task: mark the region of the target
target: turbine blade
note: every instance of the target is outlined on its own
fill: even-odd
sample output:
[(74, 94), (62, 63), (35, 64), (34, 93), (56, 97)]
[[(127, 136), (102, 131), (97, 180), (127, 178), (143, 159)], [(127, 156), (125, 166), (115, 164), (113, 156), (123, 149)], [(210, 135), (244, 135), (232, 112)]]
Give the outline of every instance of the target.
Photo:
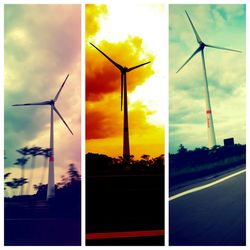
[(69, 74), (68, 74), (65, 79), (61, 86), (54, 99), (54, 102), (56, 102), (59, 96), (61, 91), (67, 80), (69, 76)]
[(93, 44), (90, 42), (91, 45), (95, 48), (103, 55), (115, 66), (120, 70), (123, 70), (123, 67), (119, 64), (117, 63), (109, 57), (103, 52)]
[(148, 62), (135, 66), (128, 69), (127, 72), (129, 72), (137, 68), (147, 64), (151, 63), (149, 60)]
[(45, 101), (43, 102), (31, 103), (17, 104), (11, 105), (14, 106), (26, 106), (41, 105), (50, 105), (50, 101)]
[(191, 20), (191, 19), (188, 14), (186, 10), (185, 9), (186, 14), (191, 25), (197, 41), (199, 44), (202, 42), (201, 38), (200, 38), (198, 33), (195, 28)]
[(194, 52), (185, 62), (178, 70), (176, 73), (177, 73), (191, 60), (201, 49), (201, 47), (198, 47)]
[(242, 51), (232, 49), (221, 47), (211, 45), (207, 45), (207, 44), (204, 46), (213, 48), (218, 49), (230, 51), (237, 52), (241, 53)]
[(124, 80), (124, 73), (121, 73), (121, 110), (122, 112), (123, 100), (123, 89), (124, 85), (123, 87), (124, 82), (123, 84)]
[(54, 110), (61, 119), (72, 135), (73, 135), (73, 133), (63, 118), (59, 112), (54, 105), (53, 108)]

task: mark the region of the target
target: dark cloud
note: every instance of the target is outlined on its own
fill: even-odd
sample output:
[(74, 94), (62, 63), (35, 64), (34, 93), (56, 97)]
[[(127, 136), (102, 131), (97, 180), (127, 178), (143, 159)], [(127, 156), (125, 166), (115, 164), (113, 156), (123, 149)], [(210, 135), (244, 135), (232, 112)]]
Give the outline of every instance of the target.
[[(118, 91), (120, 90), (121, 75), (119, 70), (91, 45), (87, 45), (86, 50), (86, 96), (87, 100), (95, 101), (100, 99), (107, 93)], [(121, 65), (129, 68), (145, 62), (154, 60), (152, 55), (147, 55), (148, 60), (147, 58), (142, 61), (137, 60), (142, 56), (142, 47), (141, 49), (142, 39), (138, 37), (129, 37), (127, 40), (119, 43), (110, 43), (106, 41), (101, 42), (98, 47), (111, 58), (115, 61)], [(135, 87), (141, 84), (154, 73), (152, 69), (150, 64), (149, 64), (128, 73), (127, 74), (127, 81), (128, 91), (131, 91), (135, 89)]]

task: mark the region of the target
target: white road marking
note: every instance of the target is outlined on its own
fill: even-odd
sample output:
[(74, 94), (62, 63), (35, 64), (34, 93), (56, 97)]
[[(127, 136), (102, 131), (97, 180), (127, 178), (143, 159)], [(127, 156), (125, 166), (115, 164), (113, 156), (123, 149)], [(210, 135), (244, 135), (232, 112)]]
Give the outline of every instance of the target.
[(246, 169), (244, 169), (240, 171), (230, 175), (217, 180), (207, 184), (193, 188), (177, 194), (170, 197), (169, 196), (169, 201), (171, 201), (181, 197), (189, 194), (192, 193), (208, 188), (222, 182), (227, 180), (238, 175), (243, 173), (246, 172)]

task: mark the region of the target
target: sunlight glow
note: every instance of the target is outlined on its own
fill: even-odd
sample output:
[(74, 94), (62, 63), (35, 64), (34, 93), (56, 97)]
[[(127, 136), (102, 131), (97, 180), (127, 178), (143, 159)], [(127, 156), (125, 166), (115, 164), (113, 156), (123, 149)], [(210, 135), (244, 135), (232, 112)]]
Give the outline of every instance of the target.
[[(163, 126), (166, 119), (167, 99), (166, 101), (167, 85), (167, 43), (167, 30), (166, 25), (167, 21), (166, 6), (162, 5), (135, 5), (119, 4), (121, 3), (117, 4), (108, 5), (108, 17), (102, 18), (100, 22), (100, 29), (95, 38), (95, 43), (97, 44), (104, 40), (115, 43), (126, 40), (129, 37), (137, 36), (141, 37), (143, 41), (142, 46), (142, 51), (146, 51), (154, 55), (155, 59), (151, 62), (154, 73), (143, 85), (137, 87), (133, 92), (129, 94), (130, 110), (135, 102), (141, 102), (150, 112), (147, 118), (148, 122), (154, 125)], [(162, 39), (156, 39), (160, 37)]]

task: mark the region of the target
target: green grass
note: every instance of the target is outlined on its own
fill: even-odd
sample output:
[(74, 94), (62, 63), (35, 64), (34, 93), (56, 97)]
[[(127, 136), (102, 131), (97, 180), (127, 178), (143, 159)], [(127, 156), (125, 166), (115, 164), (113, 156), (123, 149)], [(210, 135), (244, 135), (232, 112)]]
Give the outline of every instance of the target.
[(206, 175), (216, 174), (223, 171), (231, 169), (240, 165), (245, 164), (246, 160), (246, 154), (236, 156), (228, 157), (224, 159), (216, 161), (211, 163), (194, 166), (184, 166), (180, 168), (173, 169), (172, 167), (170, 170), (169, 177), (170, 183), (170, 187), (181, 183), (186, 181), (203, 177), (208, 176)]

